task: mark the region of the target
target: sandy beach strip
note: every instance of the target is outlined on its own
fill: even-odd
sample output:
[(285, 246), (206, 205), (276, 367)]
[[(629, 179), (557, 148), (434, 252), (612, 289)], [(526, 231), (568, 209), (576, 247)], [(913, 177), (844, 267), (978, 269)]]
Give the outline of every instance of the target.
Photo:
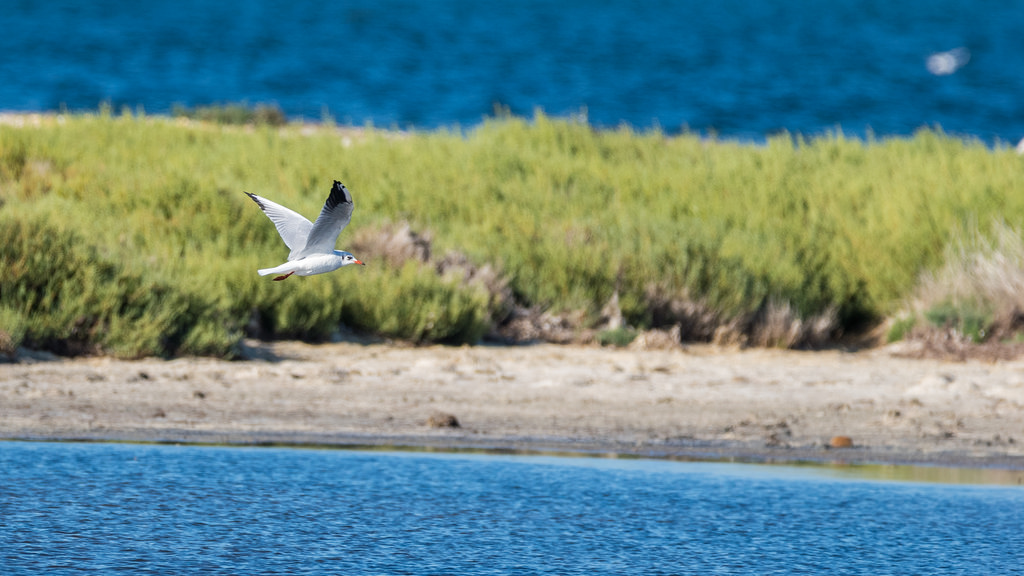
[(640, 350), (552, 345), (451, 347), (411, 347), (383, 344), (338, 343), (318, 345), (248, 341), (242, 362), (197, 358), (127, 361), (104, 358), (60, 359), (27, 353), (0, 366), (0, 438), (354, 446), (401, 446), (440, 449), (482, 449), (604, 453), (658, 457), (760, 461), (826, 461), (919, 464), (1024, 470), (1024, 361), (966, 362), (900, 358), (885, 348), (854, 353), (721, 349), (697, 345), (676, 350)]

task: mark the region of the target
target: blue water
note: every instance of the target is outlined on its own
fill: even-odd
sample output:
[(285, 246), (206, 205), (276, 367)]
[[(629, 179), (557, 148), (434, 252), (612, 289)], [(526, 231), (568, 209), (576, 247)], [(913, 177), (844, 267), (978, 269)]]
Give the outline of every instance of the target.
[(1024, 572), (1024, 492), (1023, 488), (879, 482), (837, 478), (822, 469), (726, 464), (572, 458), (292, 449), (0, 442), (0, 573), (7, 575), (133, 572), (200, 574), (648, 574), (1011, 574)]
[[(96, 109), (101, 102), (162, 114), (177, 104), (188, 106), (241, 101), (278, 104), (289, 116), (319, 119), (327, 112), (340, 122), (395, 127), (475, 126), (498, 105), (525, 117), (539, 108), (554, 116), (585, 113), (594, 126), (659, 126), (670, 133), (685, 129), (756, 139), (781, 130), (812, 135), (839, 128), (850, 134), (903, 135), (926, 125), (985, 140), (1016, 143), (1024, 134), (1024, 8), (1019, 0), (642, 0), (347, 0), (249, 0), (154, 2), (131, 0), (7, 0), (0, 15), (0, 110)], [(930, 54), (964, 47), (971, 56), (963, 67), (943, 77), (930, 73), (925, 64)]]

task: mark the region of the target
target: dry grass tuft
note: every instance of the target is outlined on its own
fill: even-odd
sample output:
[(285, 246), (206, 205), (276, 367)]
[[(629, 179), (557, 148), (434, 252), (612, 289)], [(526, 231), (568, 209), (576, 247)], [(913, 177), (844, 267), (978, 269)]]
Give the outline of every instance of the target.
[(429, 232), (421, 233), (413, 231), (409, 223), (404, 221), (399, 223), (389, 223), (376, 228), (362, 228), (355, 235), (351, 243), (351, 251), (365, 262), (383, 261), (390, 268), (401, 268), (409, 259), (425, 263), (431, 261), (432, 249), (432, 236)]
[(5, 330), (0, 329), (0, 356), (13, 356), (17, 349), (17, 344), (13, 336)]
[(701, 341), (706, 342), (714, 340), (716, 333), (722, 322), (719, 315), (704, 301), (690, 298), (688, 294), (675, 294), (657, 284), (649, 284), (644, 293), (644, 304), (651, 314), (651, 326), (656, 327), (678, 327), (681, 341)]
[(575, 343), (586, 344), (596, 342), (596, 332), (591, 329), (585, 329), (586, 313), (581, 311), (559, 315), (537, 309), (531, 309), (516, 307), (510, 314), (506, 321), (495, 328), (490, 336), (494, 339), (514, 343), (523, 343), (540, 341), (563, 344)]
[(801, 318), (788, 302), (770, 300), (754, 315), (747, 331), (749, 335), (747, 344), (762, 347), (797, 348), (817, 348), (828, 342), (832, 337), (838, 325), (835, 308), (830, 308), (809, 318)]
[(729, 320), (716, 328), (713, 340), (716, 344), (784, 348), (819, 348), (834, 340), (839, 326), (837, 313), (834, 308), (828, 308), (823, 312), (803, 319), (788, 302), (771, 299), (755, 313)]
[(634, 340), (629, 344), (628, 348), (635, 350), (673, 350), (678, 349), (683, 345), (680, 338), (681, 330), (681, 325), (678, 324), (668, 329), (656, 329), (644, 331), (638, 334)]
[(998, 221), (993, 221), (989, 237), (973, 226), (966, 234), (959, 234), (947, 248), (945, 265), (936, 271), (923, 274), (909, 306), (915, 326), (908, 331), (908, 337), (929, 343), (929, 347), (949, 352), (950, 346), (961, 347), (965, 344), (1014, 339), (1024, 328), (1024, 245), (1020, 230)]
[(1014, 341), (1007, 342), (991, 341), (975, 343), (952, 330), (931, 329), (927, 330), (922, 329), (914, 332), (909, 338), (892, 349), (892, 355), (897, 357), (922, 359), (927, 358), (936, 358), (948, 361), (963, 362), (970, 360), (986, 362), (1009, 361), (1024, 355), (1024, 342)]

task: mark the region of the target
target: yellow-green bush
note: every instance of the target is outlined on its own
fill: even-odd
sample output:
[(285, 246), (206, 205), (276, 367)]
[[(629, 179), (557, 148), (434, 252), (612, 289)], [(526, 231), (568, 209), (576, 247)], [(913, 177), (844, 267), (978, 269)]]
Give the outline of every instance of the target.
[[(128, 357), (145, 355), (202, 354), (227, 355), (238, 339), (238, 326), (203, 298), (131, 272), (87, 243), (77, 234), (39, 221), (10, 219), (5, 215), (0, 217), (0, 317), (13, 347), (23, 343), (64, 353), (103, 352)], [(198, 337), (205, 331), (212, 331), (215, 337), (206, 339)]]
[[(483, 287), (438, 274), (434, 267), (418, 261), (391, 268), (381, 261), (323, 276), (274, 282), (256, 276), (255, 269), (279, 264), (288, 255), (273, 226), (241, 191), (255, 192), (315, 218), (334, 178), (347, 183), (357, 203), (353, 222), (338, 244), (344, 249), (360, 228), (404, 221), (431, 234), (435, 253), (460, 252), (477, 265), (490, 264), (503, 273), (518, 304), (561, 312), (584, 310), (593, 319), (616, 291), (626, 322), (637, 327), (687, 320), (666, 312), (665, 299), (700, 303), (722, 323), (748, 326), (773, 306), (803, 319), (832, 314), (846, 330), (890, 313), (909, 294), (921, 272), (941, 265), (944, 246), (964, 221), (998, 216), (1015, 226), (1024, 218), (1024, 161), (1011, 151), (926, 131), (912, 137), (863, 142), (836, 134), (810, 139), (782, 135), (759, 145), (628, 130), (595, 131), (583, 123), (544, 117), (494, 119), (468, 132), (399, 133), (351, 129), (224, 125), (108, 113), (43, 119), (38, 125), (0, 126), (0, 217), (6, 238), (21, 237), (40, 222), (61, 240), (44, 250), (67, 252), (43, 263), (22, 248), (5, 248), (0, 290), (0, 329), (34, 344), (60, 348), (61, 338), (120, 354), (227, 354), (255, 314), (265, 336), (325, 338), (342, 322), (359, 329), (417, 341), (476, 341), (496, 314)], [(86, 308), (98, 319), (86, 333), (74, 325)], [(79, 289), (65, 290), (49, 278), (65, 277)], [(14, 264), (25, 268), (18, 274), (5, 273)]]

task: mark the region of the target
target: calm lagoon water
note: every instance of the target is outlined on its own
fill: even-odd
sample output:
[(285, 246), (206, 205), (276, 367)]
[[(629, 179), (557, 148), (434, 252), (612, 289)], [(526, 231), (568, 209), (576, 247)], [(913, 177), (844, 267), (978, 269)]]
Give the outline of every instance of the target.
[[(1024, 12), (1019, 0), (643, 0), (342, 0), (247, 0), (154, 2), (131, 0), (7, 0), (0, 17), (0, 110), (96, 109), (100, 102), (163, 114), (176, 104), (191, 106), (222, 102), (277, 103), (289, 115), (320, 119), (325, 109), (340, 122), (402, 127), (475, 126), (498, 105), (529, 117), (537, 107), (552, 115), (572, 115), (585, 108), (590, 122), (599, 126), (663, 127), (668, 133), (688, 129), (755, 139), (780, 130), (812, 135), (839, 128), (850, 134), (908, 134), (921, 127), (939, 125), (948, 132), (1013, 143), (1024, 136)], [(928, 71), (929, 56), (956, 50), (957, 60), (943, 75)]]
[(132, 572), (207, 574), (871, 574), (1011, 574), (1024, 572), (1024, 487), (881, 482), (854, 478), (828, 468), (606, 459), (267, 448), (0, 442), (0, 573), (9, 575)]

